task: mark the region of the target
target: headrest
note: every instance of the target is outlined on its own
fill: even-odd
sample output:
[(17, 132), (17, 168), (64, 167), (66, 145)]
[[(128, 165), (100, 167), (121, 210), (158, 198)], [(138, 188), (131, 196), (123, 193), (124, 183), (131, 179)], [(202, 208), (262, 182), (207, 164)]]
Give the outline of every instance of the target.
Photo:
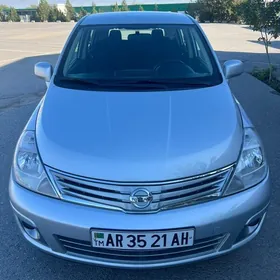
[(132, 34), (128, 35), (128, 39), (129, 41), (136, 40), (140, 41), (147, 40), (151, 38), (152, 38), (151, 34), (141, 34), (135, 33), (137, 34)]
[(111, 30), (109, 36), (110, 40), (121, 41), (122, 39), (121, 31), (119, 30)]
[(164, 35), (163, 30), (159, 29), (154, 29), (152, 32), (152, 34), (153, 38), (158, 39), (160, 39), (164, 37)]

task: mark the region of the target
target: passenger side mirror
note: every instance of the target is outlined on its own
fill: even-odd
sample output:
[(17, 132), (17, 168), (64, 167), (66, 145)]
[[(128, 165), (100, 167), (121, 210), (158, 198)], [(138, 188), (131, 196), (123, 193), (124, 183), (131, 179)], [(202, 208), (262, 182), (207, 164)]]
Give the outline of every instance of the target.
[(34, 72), (37, 77), (44, 79), (47, 84), (50, 82), (53, 73), (53, 69), (52, 65), (47, 62), (40, 62), (36, 64), (34, 68)]
[(237, 76), (241, 75), (244, 71), (244, 65), (242, 61), (238, 60), (229, 60), (224, 63), (224, 67), (223, 68), (226, 79), (230, 79)]

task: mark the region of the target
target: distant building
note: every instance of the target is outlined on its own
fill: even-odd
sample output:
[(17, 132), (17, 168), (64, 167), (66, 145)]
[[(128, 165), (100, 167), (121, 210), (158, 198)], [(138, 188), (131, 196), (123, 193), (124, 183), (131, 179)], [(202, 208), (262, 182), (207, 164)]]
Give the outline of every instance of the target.
[(26, 8), (24, 9), (17, 9), (17, 12), (21, 20), (22, 21), (26, 22), (30, 22), (31, 20), (31, 19), (35, 18), (36, 14), (36, 9), (32, 8)]
[[(157, 8), (158, 11), (165, 11), (180, 12), (187, 11), (189, 6), (196, 2), (196, 0), (185, 0), (184, 3), (176, 3), (176, 0), (175, 1), (169, 0), (170, 1), (166, 1), (163, 3), (157, 3), (161, 1), (156, 1), (152, 4), (150, 4), (144, 1), (137, 1), (138, 3), (136, 4), (128, 5), (130, 10), (133, 11), (137, 11), (139, 10), (139, 6), (141, 5), (145, 11), (153, 11)], [(113, 1), (111, 5), (98, 6), (96, 7), (97, 11), (102, 10), (102, 12), (110, 12), (112, 11), (114, 6), (115, 6), (116, 1)], [(92, 10), (92, 6), (87, 6), (83, 7), (90, 14)], [(76, 12), (79, 13), (81, 7), (74, 7)], [(117, 1), (119, 5), (120, 8), (121, 6), (121, 0)]]
[(57, 9), (66, 15), (66, 8), (65, 4), (57, 4)]
[[(17, 9), (17, 12), (20, 17), (21, 21), (28, 22), (29, 22), (33, 19), (35, 19), (36, 15), (36, 8), (26, 8), (24, 9)], [(65, 4), (57, 4), (57, 9), (65, 14), (66, 14), (66, 9)]]

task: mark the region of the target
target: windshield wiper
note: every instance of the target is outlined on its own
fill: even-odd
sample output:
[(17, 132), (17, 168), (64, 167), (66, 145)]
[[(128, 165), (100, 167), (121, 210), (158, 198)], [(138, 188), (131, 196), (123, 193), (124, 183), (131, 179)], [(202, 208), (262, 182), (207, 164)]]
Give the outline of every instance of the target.
[(155, 89), (153, 88), (159, 89), (157, 88), (166, 89), (167, 87), (164, 83), (151, 80), (110, 80), (106, 81), (100, 80), (98, 81), (102, 82), (102, 85), (118, 86), (125, 87), (129, 87), (146, 88), (150, 88)]
[(211, 87), (215, 85), (211, 83), (192, 83), (186, 82), (182, 82), (178, 84), (183, 85), (187, 87), (193, 87), (197, 88), (204, 87)]
[(202, 82), (190, 82), (184, 79), (175, 79), (171, 80), (166, 79), (168, 80), (157, 80), (158, 84), (159, 82), (163, 83), (167, 85), (180, 85), (188, 87), (210, 87), (214, 85), (212, 83)]
[(215, 84), (202, 82), (200, 83), (195, 83), (189, 82), (184, 79), (156, 80), (108, 80), (110, 79), (89, 80), (67, 77), (62, 77), (57, 79), (61, 82), (68, 82), (77, 84), (82, 85), (86, 85), (103, 88), (131, 88), (154, 89), (166, 89), (170, 86), (176, 87), (184, 87), (188, 88), (210, 87)]
[(63, 77), (58, 79), (60, 80), (58, 81), (63, 82), (68, 82), (76, 84), (87, 85), (99, 86), (101, 85), (97, 82), (89, 80), (81, 79), (77, 78)]
[(115, 83), (122, 84), (141, 85), (147, 85), (162, 86), (163, 88), (167, 88), (169, 85), (176, 86), (197, 87), (210, 87), (214, 85), (215, 84), (203, 82), (199, 83), (197, 82), (195, 83), (189, 82), (183, 79), (175, 79), (171, 80), (165, 79), (167, 80), (127, 80), (129, 81), (118, 80), (114, 81)]
[(103, 88), (131, 88), (133, 87), (149, 89), (160, 88), (166, 89), (168, 87), (162, 83), (155, 83), (152, 81), (141, 81), (111, 80), (107, 80), (103, 79), (97, 80), (87, 80), (83, 79), (66, 77), (59, 78), (60, 83), (61, 82), (68, 82), (83, 85), (88, 85), (95, 86)]

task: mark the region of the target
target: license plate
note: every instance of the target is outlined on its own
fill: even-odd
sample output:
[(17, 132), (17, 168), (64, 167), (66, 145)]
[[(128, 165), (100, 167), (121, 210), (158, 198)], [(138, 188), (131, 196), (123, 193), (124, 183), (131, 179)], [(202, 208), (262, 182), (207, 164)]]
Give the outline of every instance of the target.
[(128, 250), (134, 250), (138, 249), (145, 250), (150, 250), (185, 247), (193, 246), (194, 240), (194, 229), (186, 229), (184, 230), (165, 231), (153, 232), (122, 232), (95, 230), (91, 231), (92, 242), (92, 246), (95, 248), (121, 249)]

